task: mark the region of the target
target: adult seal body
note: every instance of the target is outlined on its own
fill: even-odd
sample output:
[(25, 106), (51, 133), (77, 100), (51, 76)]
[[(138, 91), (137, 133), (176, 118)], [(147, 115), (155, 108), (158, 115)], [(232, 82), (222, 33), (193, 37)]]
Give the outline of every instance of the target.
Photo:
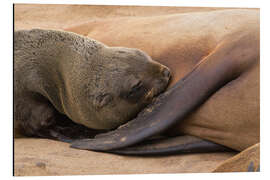
[(66, 140), (74, 138), (69, 132), (77, 130), (79, 135), (83, 135), (81, 127), (86, 127), (83, 131), (87, 131), (91, 129), (106, 130), (115, 128), (131, 119), (144, 107), (151, 102), (152, 98), (163, 91), (167, 85), (170, 77), (170, 73), (168, 68), (154, 61), (146, 54), (138, 49), (134, 49), (121, 47), (109, 47), (97, 41), (72, 33), (60, 31), (35, 29), (30, 31), (22, 30), (14, 33), (14, 111), (15, 135), (20, 134)]
[[(165, 131), (172, 136), (185, 134), (198, 137), (220, 144), (238, 151), (244, 150), (260, 141), (260, 102), (259, 96), (260, 54), (260, 13), (258, 9), (229, 9), (213, 11), (185, 13), (146, 17), (126, 17), (107, 20), (93, 21), (65, 29), (92, 37), (112, 46), (136, 47), (146, 52), (155, 60), (169, 67), (173, 75), (167, 92), (168, 96), (160, 98), (160, 103), (153, 104), (150, 108), (153, 112), (146, 117), (144, 113), (133, 122), (121, 128), (122, 138), (118, 132), (108, 134), (108, 139), (101, 135), (92, 140), (74, 143), (73, 147), (98, 150), (114, 150), (142, 142), (144, 137)], [(144, 146), (143, 152), (139, 151), (139, 147), (136, 147), (136, 153), (156, 153), (162, 146), (162, 153), (166, 152), (165, 140), (162, 145), (152, 141), (149, 143), (156, 146)], [(176, 151), (177, 142), (183, 142), (190, 145), (191, 138), (185, 141), (180, 137), (171, 140), (170, 151)], [(101, 33), (104, 26), (109, 30), (105, 33)], [(119, 34), (122, 28), (126, 30)], [(120, 143), (121, 138), (126, 141)], [(130, 147), (128, 151), (135, 151)], [(158, 108), (158, 104), (163, 104)], [(143, 127), (138, 126), (143, 123)], [(109, 141), (114, 142), (109, 145)], [(191, 139), (197, 142), (197, 139)]]

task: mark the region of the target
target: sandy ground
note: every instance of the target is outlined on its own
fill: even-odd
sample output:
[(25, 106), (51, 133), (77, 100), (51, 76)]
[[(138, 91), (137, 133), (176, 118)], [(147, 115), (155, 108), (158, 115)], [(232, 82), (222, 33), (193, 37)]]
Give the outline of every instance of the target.
[(73, 149), (66, 143), (43, 139), (36, 139), (25, 138), (23, 139), (15, 139), (15, 176), (34, 175), (71, 175), (108, 174), (131, 174), (154, 173), (179, 173), (202, 172), (210, 172), (223, 161), (232, 156), (232, 153), (212, 153), (198, 154), (176, 155), (167, 156), (145, 157), (134, 157), (117, 155), (81, 150)]
[[(42, 139), (18, 138), (15, 142), (14, 172), (15, 176), (56, 175), (80, 175), (103, 174), (130, 174), (153, 173), (175, 173), (198, 172), (211, 172), (215, 167), (234, 155), (234, 153), (207, 153), (201, 154), (179, 155), (156, 157), (132, 157), (86, 151), (69, 148), (68, 144), (51, 140)], [(113, 18), (123, 16), (150, 16), (167, 14), (193, 12), (194, 11), (208, 11), (217, 10), (221, 8), (192, 8), (170, 7), (121, 7), (113, 6), (61, 5), (27, 5), (21, 4), (15, 6), (15, 30), (36, 28), (63, 29), (77, 24), (81, 24), (90, 20), (104, 18)]]

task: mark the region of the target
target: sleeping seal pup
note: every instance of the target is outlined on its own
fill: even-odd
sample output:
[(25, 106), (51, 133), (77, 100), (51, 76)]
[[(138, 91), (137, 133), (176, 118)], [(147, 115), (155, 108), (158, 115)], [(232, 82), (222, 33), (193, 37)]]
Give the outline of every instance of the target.
[(75, 138), (88, 138), (93, 130), (108, 130), (113, 129), (133, 118), (142, 109), (151, 102), (152, 98), (165, 90), (170, 78), (170, 72), (168, 68), (152, 60), (147, 54), (140, 50), (136, 49), (120, 47), (109, 47), (97, 41), (70, 32), (51, 30), (34, 29), (32, 30), (23, 30), (14, 32), (14, 117), (15, 137), (21, 134), (56, 139), (64, 141), (69, 141)]

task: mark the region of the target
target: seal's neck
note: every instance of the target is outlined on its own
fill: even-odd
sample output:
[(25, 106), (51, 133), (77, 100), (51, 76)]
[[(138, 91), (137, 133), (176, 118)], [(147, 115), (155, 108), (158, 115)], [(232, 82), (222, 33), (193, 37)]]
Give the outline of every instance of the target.
[[(80, 75), (77, 74), (84, 74), (79, 77), (89, 78), (91, 75), (86, 67), (92, 67), (91, 64), (95, 63), (98, 50), (104, 45), (96, 41), (80, 36), (76, 34), (62, 31), (46, 30), (31, 30), (29, 31), (19, 31), (15, 32), (14, 41), (15, 65), (16, 77), (23, 76), (24, 81), (28, 83), (24, 83), (25, 89), (28, 89), (44, 96), (56, 107), (59, 112), (65, 112), (65, 114), (70, 114), (67, 107), (64, 107), (63, 104), (70, 104), (64, 102), (69, 95), (68, 94), (70, 90), (70, 86), (76, 86), (71, 80)], [(20, 69), (24, 69), (23, 73)], [(81, 71), (76, 71), (77, 68)]]
[(14, 34), (14, 45), (15, 51), (21, 50), (33, 53), (33, 55), (37, 55), (38, 52), (43, 55), (47, 55), (51, 56), (63, 49), (70, 49), (78, 53), (83, 54), (88, 54), (89, 50), (93, 53), (97, 50), (103, 45), (96, 41), (73, 33), (62, 31), (50, 30), (34, 29), (29, 31), (25, 30), (17, 31)]
[[(57, 102), (61, 102), (61, 96), (65, 96), (65, 84), (64, 80), (69, 72), (66, 69), (70, 67), (75, 59), (80, 60), (78, 57), (82, 56), (86, 53), (88, 44), (92, 41), (72, 33), (49, 30), (31, 30), (29, 31), (23, 30), (14, 32), (14, 43), (15, 65), (14, 69), (16, 74), (15, 80), (20, 76), (24, 77), (21, 81), (27, 81), (27, 83), (17, 82), (23, 85), (25, 90), (29, 89), (46, 97), (57, 107), (59, 112), (63, 111), (61, 104), (57, 104)], [(20, 70), (24, 68), (24, 71)]]

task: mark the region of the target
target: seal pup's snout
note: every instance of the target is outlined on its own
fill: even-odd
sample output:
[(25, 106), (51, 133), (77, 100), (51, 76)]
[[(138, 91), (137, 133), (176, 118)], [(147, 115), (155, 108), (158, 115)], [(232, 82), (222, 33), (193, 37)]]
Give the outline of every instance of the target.
[(170, 79), (171, 75), (171, 74), (168, 68), (164, 68), (162, 71), (163, 76), (166, 78)]
[(166, 81), (167, 86), (171, 78), (171, 73), (169, 69), (170, 68), (164, 67), (162, 70), (162, 74), (165, 80), (166, 80)]
[(161, 93), (165, 91), (169, 84), (171, 78), (171, 74), (170, 69), (164, 66), (162, 66), (159, 70), (158, 74), (159, 74), (158, 78), (153, 81), (153, 88), (149, 91), (152, 93), (148, 93), (147, 98), (152, 97), (152, 98), (157, 96)]
[(161, 78), (159, 82), (160, 82), (160, 85), (163, 86), (161, 87), (165, 89), (168, 85), (171, 78), (171, 72), (169, 68), (165, 66), (161, 66), (163, 67), (160, 69)]

